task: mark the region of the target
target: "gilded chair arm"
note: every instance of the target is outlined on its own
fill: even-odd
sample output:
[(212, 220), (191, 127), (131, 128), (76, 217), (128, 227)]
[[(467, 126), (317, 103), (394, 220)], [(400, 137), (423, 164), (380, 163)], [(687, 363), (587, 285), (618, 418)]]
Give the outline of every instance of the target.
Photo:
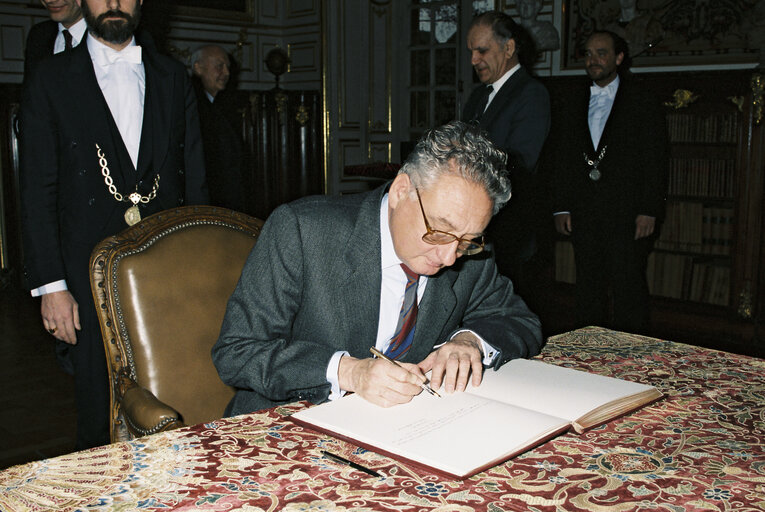
[(141, 436), (178, 428), (185, 426), (178, 411), (157, 399), (150, 391), (140, 386), (135, 381), (124, 375), (120, 375), (121, 406), (128, 428), (136, 434)]

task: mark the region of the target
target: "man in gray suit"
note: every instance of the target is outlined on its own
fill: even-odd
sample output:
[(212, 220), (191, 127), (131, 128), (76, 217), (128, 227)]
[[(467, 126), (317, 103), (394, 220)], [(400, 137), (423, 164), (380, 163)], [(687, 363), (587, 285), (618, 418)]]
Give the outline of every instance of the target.
[[(388, 406), (407, 402), (420, 391), (425, 372), (431, 371), (431, 386), (449, 393), (464, 390), (469, 380), (479, 386), (484, 367), (498, 368), (508, 360), (538, 354), (542, 344), (539, 320), (513, 291), (512, 282), (498, 274), (491, 251), (483, 251), (483, 233), (492, 217), (511, 197), (504, 156), (474, 126), (455, 122), (425, 133), (393, 182), (369, 193), (340, 197), (308, 197), (280, 207), (268, 219), (229, 301), (219, 340), (211, 351), (222, 381), (238, 389), (225, 414), (240, 414), (302, 399), (317, 403), (353, 392), (376, 404)], [(390, 355), (407, 309), (407, 298), (415, 302), (416, 318), (398, 366), (369, 356), (371, 346)]]

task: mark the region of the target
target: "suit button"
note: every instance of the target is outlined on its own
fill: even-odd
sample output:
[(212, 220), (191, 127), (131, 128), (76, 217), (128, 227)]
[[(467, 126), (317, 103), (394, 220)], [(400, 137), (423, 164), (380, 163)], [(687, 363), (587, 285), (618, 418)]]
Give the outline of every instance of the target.
[(179, 175), (183, 175), (184, 173), (184, 169), (179, 169), (178, 172)]
[(179, 197), (178, 200), (178, 205), (181, 206), (184, 204), (184, 199), (183, 197)]
[(81, 176), (84, 176), (86, 174), (87, 170), (85, 169), (81, 169), (78, 174)]
[(70, 145), (72, 149), (76, 148), (78, 144), (76, 141), (71, 141)]
[(179, 147), (182, 148), (186, 147), (185, 146), (185, 145), (182, 141), (180, 144), (179, 142)]
[(95, 202), (95, 199), (94, 198), (90, 198), (88, 201), (89, 206), (93, 206)]
[(143, 184), (143, 180), (139, 180), (138, 185), (138, 186), (142, 186)]

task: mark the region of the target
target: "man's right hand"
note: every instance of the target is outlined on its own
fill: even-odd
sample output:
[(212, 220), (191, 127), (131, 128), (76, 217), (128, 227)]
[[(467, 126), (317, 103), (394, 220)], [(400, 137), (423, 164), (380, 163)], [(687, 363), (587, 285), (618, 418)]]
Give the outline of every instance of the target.
[(60, 340), (73, 345), (77, 342), (75, 330), (81, 329), (78, 311), (78, 304), (68, 290), (49, 293), (42, 295), (41, 311), (44, 327), (49, 332), (56, 338)]
[(567, 213), (560, 214), (554, 215), (555, 228), (560, 234), (568, 236), (572, 233), (572, 228), (571, 215)]
[(401, 367), (384, 360), (371, 358), (357, 359), (350, 356), (343, 356), (340, 361), (338, 369), (339, 387), (344, 391), (357, 393), (365, 399), (370, 402), (383, 407), (387, 407), (408, 402), (422, 391), (420, 384), (427, 380), (417, 365), (406, 363), (399, 363)]

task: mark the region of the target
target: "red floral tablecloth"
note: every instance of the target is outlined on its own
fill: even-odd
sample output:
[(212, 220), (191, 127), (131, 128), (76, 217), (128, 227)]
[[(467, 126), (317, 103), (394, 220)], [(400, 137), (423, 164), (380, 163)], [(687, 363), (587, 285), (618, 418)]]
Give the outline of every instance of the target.
[[(0, 472), (0, 508), (3, 512), (48, 510), (65, 511), (137, 510), (292, 511), (614, 511), (765, 511), (765, 361), (597, 328), (587, 328), (551, 338), (541, 357), (546, 361), (596, 373), (654, 384), (667, 398), (583, 435), (565, 434), (523, 455), (465, 481), (450, 481), (414, 470), (393, 460), (289, 423), (285, 416), (306, 406), (302, 403), (196, 426), (10, 468)], [(321, 449), (327, 449), (381, 472), (385, 477), (376, 478), (322, 458)]]

